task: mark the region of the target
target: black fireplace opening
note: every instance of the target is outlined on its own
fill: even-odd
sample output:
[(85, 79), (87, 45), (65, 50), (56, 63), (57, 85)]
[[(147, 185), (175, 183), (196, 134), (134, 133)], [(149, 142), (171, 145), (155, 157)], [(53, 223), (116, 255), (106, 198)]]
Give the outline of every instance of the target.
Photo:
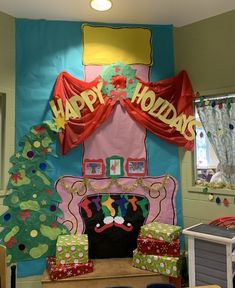
[(149, 207), (149, 202), (146, 197), (132, 194), (99, 194), (85, 197), (82, 202), (85, 201), (79, 208), (85, 227), (84, 233), (88, 235), (89, 247), (89, 259), (115, 258), (119, 258), (132, 257), (133, 251), (137, 246), (137, 239), (140, 229), (148, 215)]

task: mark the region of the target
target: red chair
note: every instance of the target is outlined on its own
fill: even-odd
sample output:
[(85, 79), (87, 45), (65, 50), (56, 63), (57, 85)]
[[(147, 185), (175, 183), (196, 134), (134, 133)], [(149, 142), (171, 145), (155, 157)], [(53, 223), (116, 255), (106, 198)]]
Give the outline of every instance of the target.
[(211, 225), (219, 227), (222, 227), (230, 229), (235, 229), (235, 217), (220, 217), (222, 218), (218, 218), (213, 220), (208, 224)]

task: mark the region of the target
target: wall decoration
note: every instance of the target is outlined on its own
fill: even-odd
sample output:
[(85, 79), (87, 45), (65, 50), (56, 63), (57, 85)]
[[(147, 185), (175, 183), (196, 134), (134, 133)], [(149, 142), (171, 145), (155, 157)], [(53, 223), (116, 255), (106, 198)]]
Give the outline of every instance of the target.
[(85, 179), (81, 177), (67, 176), (61, 177), (56, 183), (55, 187), (62, 199), (60, 207), (64, 213), (64, 217), (60, 221), (66, 225), (73, 234), (78, 233), (84, 233), (84, 224), (80, 214), (76, 213), (77, 209), (77, 204), (84, 199), (84, 196), (104, 194), (108, 195), (128, 193), (131, 195), (142, 195), (146, 197), (150, 203), (150, 206), (148, 216), (145, 222), (148, 223), (156, 220), (159, 222), (164, 222), (170, 224), (176, 224), (177, 221), (175, 211), (175, 202), (176, 192), (178, 187), (176, 179), (172, 176), (166, 175), (167, 176), (155, 177), (150, 177), (146, 176), (141, 178), (135, 177), (124, 177), (117, 179), (104, 178), (100, 179)]
[[(66, 71), (76, 79), (83, 79), (86, 68), (82, 64), (82, 22), (72, 22), (34, 21), (21, 19), (16, 19), (16, 120), (16, 143), (28, 132), (28, 127), (40, 122), (44, 119), (51, 119), (51, 112), (48, 103), (54, 83), (60, 71)], [(79, 178), (70, 186), (64, 180), (65, 190), (74, 192), (68, 198), (85, 197), (72, 213), (83, 213), (84, 219), (91, 219), (87, 216), (94, 215), (89, 211), (90, 201), (98, 210), (101, 205), (102, 216), (107, 215), (105, 222), (110, 225), (110, 229), (124, 229), (118, 228), (122, 223), (121, 214), (126, 215), (124, 224), (131, 223), (128, 219), (132, 207), (142, 215), (139, 219), (148, 212), (148, 201), (142, 196), (135, 195), (135, 186), (140, 186), (147, 195), (151, 195), (152, 199), (159, 200), (159, 190), (164, 199), (161, 203), (167, 198), (169, 203), (175, 204), (167, 208), (174, 217), (175, 221), (181, 221), (181, 196), (179, 190), (176, 195), (177, 184), (173, 195), (168, 193), (171, 180), (168, 176), (155, 177), (154, 184), (142, 178), (136, 178), (125, 185), (121, 179), (106, 179), (106, 182), (94, 182), (92, 178), (88, 179)], [(71, 97), (77, 95), (78, 90), (82, 92), (89, 90), (94, 98), (90, 95), (91, 104), (86, 93), (83, 94), (84, 98), (74, 98), (72, 100), (84, 99), (81, 102), (77, 101), (82, 121), (77, 123), (74, 112), (73, 106), (62, 97), (63, 110), (66, 117), (55, 117), (56, 126), (60, 129), (60, 142), (65, 143), (69, 138), (70, 144), (64, 149), (66, 157), (53, 158), (47, 167), (51, 169), (50, 174), (54, 182), (66, 175), (81, 175), (81, 161), (86, 146), (78, 145), (77, 141), (84, 142), (80, 136), (86, 134), (85, 141), (92, 140), (93, 134), (102, 130), (108, 121), (112, 122), (114, 113), (105, 121), (103, 111), (112, 110), (116, 113), (117, 109), (127, 115), (127, 110), (122, 104), (127, 100), (120, 97), (110, 97), (111, 101), (117, 101), (110, 106), (101, 103), (102, 99), (99, 93), (100, 88), (94, 80), (101, 73), (97, 73), (96, 77), (88, 79), (85, 74), (86, 83), (76, 82), (76, 86), (65, 81), (65, 86), (61, 86)], [(149, 175), (163, 175), (167, 173), (179, 180), (179, 159), (177, 146), (169, 144), (149, 132), (145, 135), (145, 127), (132, 119), (136, 123), (135, 127), (139, 127), (138, 136), (140, 129), (146, 140), (146, 148), (145, 152), (138, 150), (131, 146), (133, 154), (123, 154), (117, 150), (102, 157), (97, 157), (97, 155), (87, 156), (83, 159), (105, 159), (111, 155), (122, 155), (126, 160), (128, 157), (152, 159), (148, 166)], [(138, 73), (137, 67), (131, 66), (136, 70), (136, 78), (141, 79), (141, 82), (154, 83), (170, 77), (174, 75), (174, 65), (172, 39), (173, 25), (141, 25), (150, 31), (151, 37), (151, 56), (153, 65), (150, 71), (148, 66), (142, 65), (146, 75), (144, 76)], [(103, 198), (100, 191), (90, 198), (86, 199), (87, 192), (91, 187), (98, 191), (106, 188)], [(36, 269), (31, 269), (31, 263), (36, 261), (17, 262), (18, 267), (30, 267), (27, 272), (35, 273)], [(107, 189), (110, 185), (123, 192), (119, 196), (109, 195), (109, 189)], [(68, 227), (72, 227), (72, 220), (66, 216), (62, 218)], [(44, 170), (46, 162), (41, 162), (39, 170), (42, 174), (50, 170)], [(134, 64), (120, 59), (116, 53), (116, 57), (111, 63), (121, 62)], [(114, 86), (117, 95), (119, 79), (115, 77)], [(102, 121), (95, 122), (91, 121), (95, 115)], [(160, 205), (159, 213), (162, 214), (165, 207)], [(104, 110), (97, 110), (98, 106), (104, 106)], [(23, 175), (23, 173), (12, 177), (16, 179)], [(133, 105), (141, 108), (140, 104), (132, 102)], [(112, 206), (118, 215), (113, 216)], [(27, 219), (27, 211), (21, 214)], [(37, 235), (33, 228), (31, 235)], [(127, 120), (122, 119), (124, 127)], [(166, 214), (166, 221), (172, 222), (168, 218)], [(55, 103), (57, 106), (57, 99), (55, 94)], [(71, 151), (71, 143), (75, 144)], [(107, 229), (106, 232), (110, 234), (111, 230)], [(84, 100), (85, 107), (81, 108)], [(56, 207), (51, 205), (52, 211)], [(120, 24), (117, 30), (124, 25)], [(133, 49), (131, 55), (137, 50)], [(54, 41), (46, 41), (51, 38)], [(135, 63), (141, 63), (140, 59)], [(89, 122), (83, 122), (85, 118)], [(17, 200), (13, 196), (13, 202)], [(105, 41), (111, 40), (106, 37)], [(33, 155), (29, 152), (29, 157)], [(169, 159), (166, 164), (165, 159)], [(7, 220), (10, 215), (6, 215)], [(122, 226), (128, 228), (126, 224)], [(92, 103), (96, 99), (96, 103)]]
[(62, 223), (67, 226), (72, 234), (77, 234), (84, 233), (88, 234), (90, 252), (94, 258), (117, 257), (131, 257), (135, 246), (140, 227), (145, 223), (156, 221), (172, 224), (176, 224), (176, 194), (178, 186), (175, 178), (168, 175), (158, 177), (124, 177), (113, 179), (108, 178), (94, 179), (85, 179), (81, 177), (65, 176), (60, 178), (56, 184), (56, 189), (62, 198), (60, 208), (64, 213), (64, 217), (58, 220)]
[(103, 80), (105, 84), (106, 85), (102, 85), (102, 91), (104, 94), (109, 96), (114, 99), (115, 103), (118, 99), (132, 98), (136, 89), (138, 82), (136, 78), (136, 70), (132, 68), (128, 65), (124, 65), (121, 63), (116, 63), (118, 64), (113, 64), (102, 70), (101, 74), (100, 75)]
[(123, 157), (118, 156), (114, 155), (115, 156), (108, 157), (106, 160), (106, 176), (113, 178), (115, 178), (119, 177), (124, 176), (124, 169), (123, 164), (124, 166), (124, 161)]
[[(117, 103), (111, 116), (106, 120), (104, 124), (97, 128), (83, 143), (84, 150), (83, 159), (102, 159), (105, 163), (105, 159), (111, 155), (121, 155), (125, 160), (129, 157), (136, 158), (143, 158), (147, 159), (146, 138), (147, 130), (133, 119), (129, 115), (125, 109), (121, 105)], [(90, 82), (97, 78), (102, 73), (104, 73), (103, 77), (107, 83), (112, 83), (112, 75), (116, 69), (114, 64), (111, 69), (105, 69), (105, 67), (99, 66), (89, 65), (85, 67), (85, 76), (86, 82)], [(124, 74), (131, 80), (133, 75), (147, 82), (149, 81), (149, 67), (144, 65), (123, 65), (118, 73), (118, 77)], [(115, 86), (111, 87), (113, 85), (107, 85), (107, 94), (114, 89), (117, 92), (126, 92), (126, 90), (120, 87), (116, 89)], [(132, 94), (134, 92), (132, 89), (128, 89), (127, 94), (132, 90)], [(126, 170), (124, 170), (125, 176), (127, 176)], [(135, 85), (134, 80), (132, 84)]]
[(86, 177), (93, 177), (95, 178), (104, 176), (105, 168), (104, 164), (102, 159), (94, 160), (85, 159), (83, 163), (83, 176)]
[(126, 167), (127, 175), (130, 176), (145, 176), (147, 172), (146, 161), (144, 158), (138, 159), (128, 158), (126, 162)]
[(50, 167), (47, 160), (47, 156), (55, 156), (54, 148), (52, 145), (56, 140), (56, 131), (53, 131), (53, 127), (50, 123), (33, 126), (27, 134), (22, 139), (20, 143), (22, 148), (13, 155), (10, 160), (13, 166), (9, 169), (10, 176), (7, 189), (11, 192), (3, 199), (3, 203), (9, 209), (0, 216), (0, 225), (4, 228), (0, 233), (0, 243), (7, 247), (7, 258), (8, 264), (22, 260), (31, 260), (49, 256), (55, 254), (55, 246), (56, 240), (59, 234), (65, 234), (69, 232), (66, 227), (57, 221), (57, 217), (63, 217), (63, 214), (58, 205), (61, 199), (54, 189), (54, 182), (46, 175)]
[[(58, 128), (62, 128), (65, 121), (65, 127), (60, 134), (60, 139), (63, 155), (82, 142), (88, 137), (106, 120), (112, 115), (117, 101), (122, 105), (133, 119), (155, 134), (167, 141), (184, 147), (189, 150), (193, 150), (195, 133), (194, 126), (201, 126), (200, 122), (196, 121), (193, 115), (192, 104), (193, 95), (192, 88), (187, 74), (184, 70), (176, 76), (153, 83), (145, 83), (138, 79), (137, 86), (135, 77), (129, 79), (131, 68), (121, 63), (117, 63), (107, 67), (108, 71), (104, 71), (103, 75), (110, 75), (112, 80), (110, 84), (102, 78), (102, 75), (90, 83), (85, 82), (75, 78), (68, 73), (62, 72), (58, 77), (54, 89), (54, 99), (49, 102), (55, 119), (61, 118), (65, 119), (63, 123), (60, 119)], [(121, 69), (127, 73), (123, 75), (118, 74)], [(103, 88), (108, 85), (114, 88)], [(131, 92), (135, 86), (133, 95)], [(84, 122), (86, 128), (84, 130)]]
[(92, 64), (97, 65), (108, 65), (116, 62), (117, 60), (127, 64), (136, 64), (136, 63), (148, 65), (152, 64), (151, 30), (147, 28), (139, 27), (115, 27), (83, 25), (82, 29), (83, 31), (83, 65), (90, 65)]

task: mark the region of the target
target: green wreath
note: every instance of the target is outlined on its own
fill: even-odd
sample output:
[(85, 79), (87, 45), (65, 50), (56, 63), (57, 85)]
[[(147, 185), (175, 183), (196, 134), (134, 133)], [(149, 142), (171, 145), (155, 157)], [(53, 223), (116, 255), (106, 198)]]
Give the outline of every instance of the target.
[(103, 84), (102, 91), (105, 94), (110, 97), (114, 97), (118, 95), (124, 98), (132, 98), (133, 95), (137, 84), (138, 84), (138, 82), (136, 78), (136, 70), (132, 68), (131, 67), (130, 65), (126, 65), (122, 63), (117, 63), (110, 65), (104, 69), (100, 75), (103, 80)]

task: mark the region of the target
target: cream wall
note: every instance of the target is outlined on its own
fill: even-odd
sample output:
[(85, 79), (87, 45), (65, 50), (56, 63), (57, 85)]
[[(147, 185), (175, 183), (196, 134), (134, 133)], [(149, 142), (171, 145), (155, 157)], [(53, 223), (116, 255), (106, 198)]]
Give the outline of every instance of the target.
[[(4, 189), (0, 190), (0, 214), (2, 214), (7, 208), (2, 205), (4, 195), (6, 192), (5, 188), (7, 183), (8, 177), (8, 169), (10, 168), (9, 157), (14, 153), (15, 145), (15, 80), (15, 19), (8, 15), (4, 14), (0, 12), (0, 93), (6, 94), (6, 113), (4, 145), (4, 153), (3, 161), (4, 165), (3, 178), (3, 182), (0, 186)], [(10, 274), (8, 270), (8, 279), (10, 278)], [(9, 285), (10, 287), (10, 281), (8, 281)]]
[[(201, 95), (208, 95), (232, 92), (235, 92), (235, 35), (234, 31), (235, 23), (235, 10), (192, 24), (174, 29), (175, 63), (176, 71), (185, 70), (188, 72), (194, 91), (199, 91)], [(201, 222), (207, 223), (211, 220), (219, 217), (235, 215), (235, 205), (231, 204), (226, 208), (223, 204), (217, 205), (214, 200), (212, 203), (208, 199), (208, 193), (203, 193), (202, 189), (193, 187), (193, 154), (180, 149), (182, 191), (183, 211), (184, 225), (187, 227), (196, 223)], [(230, 191), (209, 190), (209, 192), (214, 192), (216, 198), (218, 196), (222, 199), (226, 198), (233, 204), (235, 194)]]
[(0, 192), (0, 214), (3, 210), (2, 203), (4, 193), (6, 193), (5, 189), (7, 182), (8, 178), (8, 174), (7, 172), (10, 166), (9, 161), (9, 157), (14, 153), (15, 133), (15, 21), (13, 17), (7, 15), (0, 12), (0, 92), (6, 94), (6, 117), (5, 126), (4, 149), (4, 158), (3, 160), (5, 169), (3, 170), (4, 175), (4, 179), (0, 186), (4, 188)]
[[(10, 156), (14, 154), (15, 148), (15, 19), (10, 16), (0, 12), (0, 93), (6, 93), (6, 107), (5, 138), (4, 165), (5, 166), (4, 173), (4, 182), (2, 186), (5, 188), (8, 180), (8, 170), (11, 166), (11, 163), (9, 161)], [(29, 277), (17, 279), (17, 288), (41, 288), (41, 276), (35, 276), (33, 277)], [(2, 189), (4, 190), (0, 190), (0, 214), (2, 214), (7, 208), (2, 205), (4, 194), (6, 193), (6, 189)], [(8, 280), (8, 287), (10, 288), (10, 269), (9, 267), (7, 276)]]
[(174, 29), (175, 62), (176, 72), (177, 72), (183, 69), (187, 71), (191, 80), (195, 92), (198, 91), (202, 94), (216, 94), (221, 92), (219, 91), (235, 91), (235, 82), (234, 78), (235, 64), (235, 59), (234, 55), (235, 47), (235, 35), (234, 31), (235, 23), (235, 10), (210, 18), (199, 22)]

